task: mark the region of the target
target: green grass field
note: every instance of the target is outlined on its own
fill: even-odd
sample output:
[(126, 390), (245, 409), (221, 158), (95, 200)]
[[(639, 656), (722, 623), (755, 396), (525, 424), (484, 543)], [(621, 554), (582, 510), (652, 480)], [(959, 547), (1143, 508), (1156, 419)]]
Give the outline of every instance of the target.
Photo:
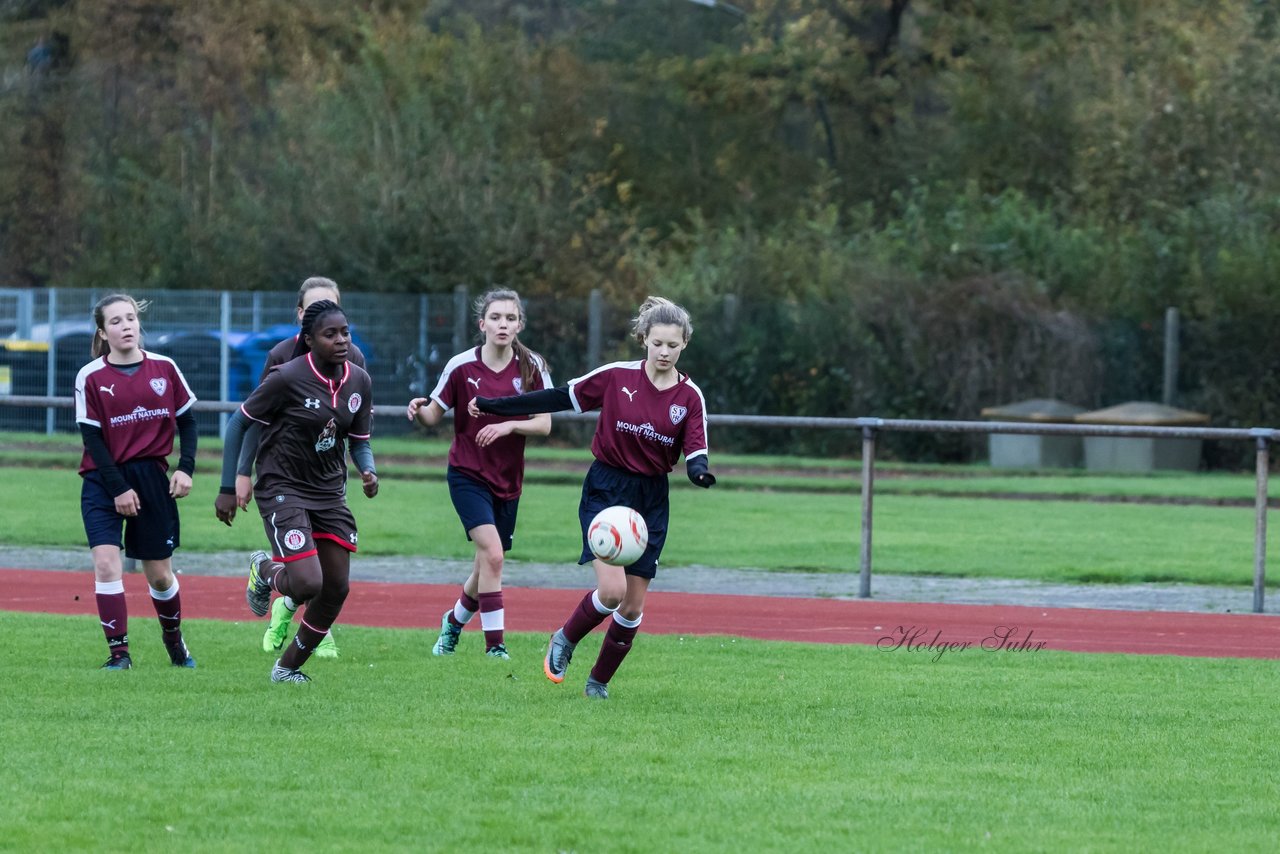
[(714, 638), (643, 636), (604, 704), (580, 697), (580, 682), (598, 646), (598, 632), (584, 642), (566, 683), (552, 686), (539, 673), (543, 636), (509, 636), (514, 661), (499, 663), (476, 654), (432, 659), (424, 632), (341, 627), (342, 660), (311, 663), (312, 686), (272, 686), (266, 678), (270, 657), (256, 650), (259, 625), (192, 621), (186, 634), (202, 666), (193, 672), (169, 667), (154, 631), (140, 619), (134, 629), (135, 670), (121, 674), (97, 671), (84, 658), (102, 642), (93, 619), (5, 613), (6, 681), (0, 712), (6, 743), (1, 789), (5, 850), (420, 850), (565, 851), (1274, 850), (1280, 841), (1275, 662), (1053, 653), (959, 653), (937, 662), (908, 652)]
[[(874, 571), (882, 573), (1021, 578), (1066, 582), (1126, 582), (1167, 581), (1246, 586), (1253, 582), (1253, 508), (1209, 503), (1133, 503), (1068, 500), (1011, 500), (1002, 496), (1034, 493), (1120, 495), (1210, 501), (1253, 494), (1251, 475), (1196, 475), (1087, 478), (1072, 474), (996, 478), (965, 467), (956, 478), (904, 470), (878, 488), (874, 512)], [(715, 490), (699, 490), (677, 475), (672, 478), (673, 524), (663, 559), (668, 568), (693, 565), (847, 573), (857, 570), (861, 512), (855, 477), (848, 473), (799, 479), (820, 484), (820, 489), (798, 489), (779, 459), (749, 467), (749, 457), (726, 460), (744, 474), (724, 477)], [(443, 465), (426, 454), (443, 450), (443, 444), (390, 439), (378, 499), (352, 498), (364, 555), (414, 554), (457, 559), (471, 556), (442, 480)], [(33, 465), (9, 465), (0, 479), (0, 498), (10, 510), (7, 544), (77, 547), (83, 544), (76, 459), (64, 438), (56, 455)], [(542, 449), (550, 461), (568, 468), (531, 469), (522, 503), (513, 561), (561, 562), (577, 558), (576, 510), (585, 462), (582, 453)], [(217, 478), (214, 457), (202, 458), (192, 495), (183, 501), (183, 550), (198, 552), (259, 548), (263, 530), (255, 510), (239, 516), (232, 530), (218, 523), (211, 510)], [(974, 495), (916, 494), (926, 490), (946, 493), (962, 482), (979, 485)], [(1275, 555), (1280, 532), (1272, 525), (1267, 550)]]
[[(185, 632), (201, 667), (192, 672), (169, 667), (152, 622), (139, 614), (132, 630), (133, 672), (100, 672), (101, 633), (93, 618), (0, 613), (7, 654), (0, 720), (6, 741), (0, 787), (0, 850), (217, 851), (260, 850), (567, 851), (997, 851), (1273, 850), (1280, 846), (1280, 726), (1274, 722), (1275, 661), (968, 651), (938, 660), (898, 650), (643, 634), (603, 704), (579, 694), (601, 635), (584, 640), (566, 683), (555, 687), (540, 674), (545, 635), (508, 634), (511, 663), (465, 653), (443, 660), (428, 654), (433, 633), (338, 626), (343, 659), (309, 663), (312, 686), (273, 686), (266, 680), (271, 657), (258, 651), (261, 624), (189, 621)], [(1252, 477), (1224, 474), (1092, 479), (1075, 473), (1006, 477), (982, 468), (890, 467), (875, 501), (876, 571), (1099, 581), (1178, 580), (1248, 585), (1252, 575), (1252, 509), (1203, 505), (1010, 500), (992, 494), (1125, 495), (1209, 501), (1252, 496)], [(729, 457), (716, 461), (733, 474), (708, 493), (673, 477), (673, 528), (663, 563), (847, 572), (856, 567), (859, 525), (856, 469), (850, 462)], [(443, 441), (380, 442), (384, 489), (377, 500), (353, 499), (364, 553), (469, 557), (442, 479)], [(81, 547), (75, 445), (64, 436), (17, 445), (0, 442), (0, 498), (9, 510), (8, 544)], [(564, 562), (577, 553), (576, 507), (585, 454), (540, 447), (522, 503), (515, 559)], [(245, 550), (259, 546), (262, 526), (252, 509), (229, 531), (212, 517), (217, 445), (206, 442), (193, 495), (182, 503), (184, 551)]]

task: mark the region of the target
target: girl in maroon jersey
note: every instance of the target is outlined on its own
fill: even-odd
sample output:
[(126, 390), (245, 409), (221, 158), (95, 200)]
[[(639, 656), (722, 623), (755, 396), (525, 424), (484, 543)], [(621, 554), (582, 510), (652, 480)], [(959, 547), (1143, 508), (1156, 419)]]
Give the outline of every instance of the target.
[(230, 526), (237, 511), (234, 481), (245, 428), (251, 420), (265, 426), (259, 452), (255, 498), (274, 557), (260, 551), (251, 556), (246, 600), (255, 615), (266, 616), (272, 590), (307, 606), (299, 628), (269, 674), (272, 682), (303, 683), (311, 681), (300, 669), (326, 635), (339, 614), (349, 590), (350, 554), (357, 550), (358, 537), (354, 518), (347, 504), (347, 439), (368, 499), (378, 494), (378, 480), (369, 441), (372, 425), (371, 380), (364, 370), (348, 363), (350, 333), (346, 315), (336, 303), (324, 300), (312, 304), (305, 313), (296, 357), (272, 371), (229, 420), (225, 436), (221, 486), (214, 507), (219, 520)]
[[(543, 670), (554, 683), (562, 682), (576, 644), (609, 616), (613, 616), (584, 691), (588, 697), (606, 699), (608, 683), (629, 651), (641, 621), (645, 597), (656, 570), (667, 532), (669, 515), (668, 476), (683, 452), (690, 481), (703, 488), (716, 483), (708, 469), (705, 403), (700, 389), (675, 367), (693, 331), (687, 311), (667, 300), (650, 296), (641, 306), (633, 324), (633, 334), (646, 350), (645, 360), (607, 364), (571, 381), (567, 386), (525, 395), (493, 399), (478, 396), (468, 404), (473, 416), (483, 412), (506, 415), (540, 412), (601, 410), (591, 448), (595, 459), (585, 479), (578, 511), (583, 543), (579, 564), (591, 561), (597, 575), (597, 589), (583, 597), (566, 622), (552, 635)], [(588, 527), (598, 511), (613, 505), (629, 506), (643, 515), (649, 531), (649, 543), (641, 558), (623, 569), (593, 558), (587, 539)]]
[(547, 389), (552, 385), (544, 360), (517, 339), (525, 324), (524, 307), (516, 291), (501, 288), (482, 295), (474, 304), (484, 344), (455, 355), (448, 362), (430, 398), (414, 398), (407, 407), (407, 418), (428, 427), (439, 424), (448, 410), (455, 408), (454, 437), (450, 450), (447, 476), (451, 497), (467, 536), (476, 549), (473, 568), (455, 605), (441, 617), (441, 633), (432, 650), (435, 655), (453, 654), (464, 626), (479, 611), (488, 656), (503, 659), (510, 658), (504, 643), (504, 613), (501, 581), (505, 552), (511, 549), (523, 477), (525, 436), (549, 434), (551, 426), (550, 414), (508, 418), (476, 417), (459, 405), (484, 392), (496, 396)]
[[(171, 555), (180, 542), (177, 501), (190, 493), (197, 442), (197, 424), (190, 408), (196, 400), (182, 374), (172, 360), (143, 350), (139, 314), (145, 308), (128, 295), (114, 294), (99, 300), (92, 311), (96, 327), (92, 348), (94, 360), (80, 370), (75, 381), (76, 415), (85, 447), (80, 470), (82, 481), (81, 511), (94, 565), (97, 608), (110, 653), (105, 670), (131, 669), (121, 549), (122, 531), (125, 555), (140, 560), (171, 663), (193, 669), (196, 665), (182, 637), (180, 587), (171, 565)], [(179, 438), (179, 464), (170, 475), (167, 471), (175, 433)]]

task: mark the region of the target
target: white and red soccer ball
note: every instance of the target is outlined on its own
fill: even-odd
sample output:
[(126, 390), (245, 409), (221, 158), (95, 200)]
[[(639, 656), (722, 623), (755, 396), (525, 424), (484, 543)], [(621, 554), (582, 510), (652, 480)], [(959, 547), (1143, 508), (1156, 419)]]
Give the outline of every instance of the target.
[(588, 528), (587, 539), (591, 550), (596, 558), (607, 564), (623, 567), (630, 565), (639, 559), (648, 545), (648, 529), (643, 517), (631, 508), (619, 505), (605, 508), (596, 515)]

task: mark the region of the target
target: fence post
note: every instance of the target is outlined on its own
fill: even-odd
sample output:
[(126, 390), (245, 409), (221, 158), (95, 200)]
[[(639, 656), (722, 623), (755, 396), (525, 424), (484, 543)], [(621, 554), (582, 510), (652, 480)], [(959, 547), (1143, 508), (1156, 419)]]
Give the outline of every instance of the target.
[(591, 369), (602, 361), (602, 331), (603, 299), (599, 289), (592, 289), (589, 294), (588, 307), (588, 320), (587, 369)]
[(466, 285), (457, 285), (454, 289), (454, 324), (452, 352), (457, 353), (463, 351), (467, 345), (467, 333), (469, 316), (468, 307), (468, 297)]
[(1256, 434), (1256, 487), (1255, 510), (1255, 538), (1253, 612), (1261, 614), (1264, 610), (1266, 546), (1268, 497), (1269, 459), (1269, 438), (1270, 430), (1264, 431), (1258, 430)]
[(1164, 361), (1163, 368), (1163, 397), (1162, 402), (1167, 406), (1173, 406), (1176, 397), (1179, 355), (1179, 310), (1175, 307), (1167, 307), (1165, 317)]
[[(57, 288), (49, 288), (47, 305), (49, 342), (47, 353), (46, 395), (53, 398), (56, 394), (57, 357), (58, 353), (56, 328), (57, 318)], [(46, 411), (46, 435), (54, 435), (56, 426), (56, 410), (50, 406)]]
[[(229, 338), (231, 325), (231, 292), (223, 290), (220, 294), (219, 392), (221, 401), (231, 401), (229, 360), (230, 356)], [(224, 437), (229, 415), (225, 411), (219, 414), (219, 435)]]
[(30, 339), (34, 318), (34, 290), (27, 289), (17, 293), (16, 337), (20, 339)]
[(419, 298), (418, 339), (417, 347), (418, 361), (415, 379), (418, 385), (414, 396), (426, 396), (430, 390), (428, 386), (429, 354), (429, 298), (427, 294), (421, 294)]
[(875, 427), (864, 424), (862, 428), (861, 487), (861, 533), (859, 589), (858, 597), (865, 599), (871, 597), (872, 533), (872, 519), (876, 433)]

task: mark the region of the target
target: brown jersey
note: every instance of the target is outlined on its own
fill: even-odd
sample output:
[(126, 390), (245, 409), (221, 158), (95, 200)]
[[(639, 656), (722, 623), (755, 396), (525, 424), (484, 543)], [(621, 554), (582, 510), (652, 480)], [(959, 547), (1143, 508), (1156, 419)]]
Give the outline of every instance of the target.
[(310, 506), (320, 508), (344, 505), (348, 470), (345, 458), (347, 437), (369, 439), (372, 426), (371, 380), (364, 369), (346, 362), (340, 381), (324, 377), (316, 368), (311, 353), (274, 368), (240, 408), (247, 417), (264, 426), (257, 459), (257, 478), (254, 491), (259, 507), (264, 509), (279, 496), (296, 496)]

